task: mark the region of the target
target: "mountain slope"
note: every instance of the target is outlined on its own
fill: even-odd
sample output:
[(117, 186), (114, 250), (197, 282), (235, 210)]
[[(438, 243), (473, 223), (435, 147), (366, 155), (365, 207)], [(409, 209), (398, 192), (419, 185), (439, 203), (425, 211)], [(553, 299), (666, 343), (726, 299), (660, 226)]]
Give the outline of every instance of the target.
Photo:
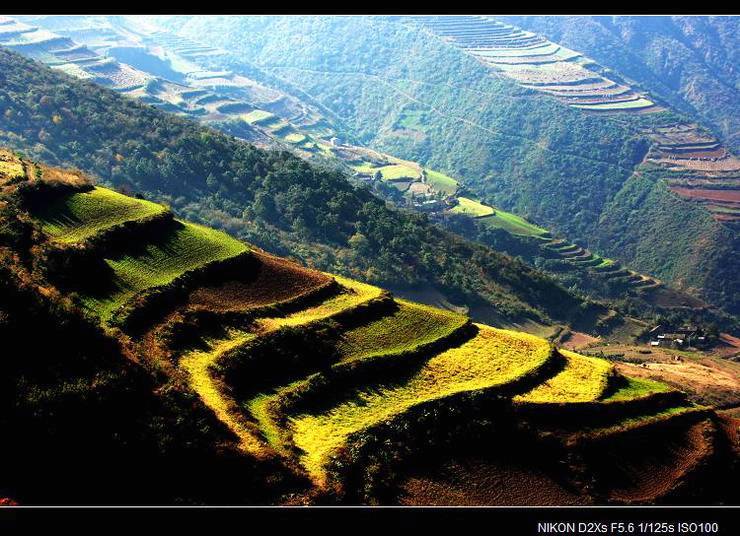
[(397, 287), (433, 287), (456, 303), (486, 307), (490, 317), (513, 321), (519, 318), (578, 320), (592, 320), (594, 311), (543, 274), (499, 253), (459, 238), (430, 224), (424, 217), (390, 209), (364, 189), (352, 187), (339, 172), (322, 170), (286, 153), (261, 151), (246, 143), (121, 97), (113, 92), (51, 70), (8, 51), (0, 50), (0, 100), (4, 116), (0, 141), (49, 162), (71, 164), (131, 191), (143, 192), (160, 201), (168, 202), (178, 214), (216, 225), (275, 253), (290, 254), (321, 267)]
[[(91, 184), (78, 172), (55, 169), (2, 152), (2, 161), (17, 171), (0, 171), (3, 269), (12, 277), (3, 278), (3, 294), (18, 295), (24, 277), (35, 282), (28, 291), (41, 306), (69, 319), (59, 327), (84, 325), (74, 340), (76, 349), (97, 348), (113, 367), (129, 369), (140, 396), (156, 394), (152, 410), (159, 410), (163, 396), (191, 400), (190, 406), (177, 406), (180, 427), (194, 422), (201, 456), (212, 455), (211, 466), (198, 457), (176, 459), (182, 478), (172, 483), (183, 501), (241, 503), (391, 503), (403, 470), (452, 445), (500, 443), (500, 432), (524, 449), (546, 448), (550, 455), (541, 459), (551, 473), (565, 462), (574, 472), (573, 490), (587, 500), (646, 503), (675, 500), (677, 490), (692, 492), (688, 484), (706, 477), (702, 469), (730, 467), (722, 453), (728, 439), (718, 432), (710, 436), (695, 434), (692, 442), (663, 459), (660, 486), (627, 486), (598, 461), (613, 442), (635, 447), (635, 434), (691, 434), (697, 424), (711, 431), (717, 418), (711, 410), (688, 403), (684, 394), (662, 384), (623, 377), (608, 362), (556, 349), (548, 341), (528, 334), (476, 324), (463, 315), (397, 299), (378, 287), (304, 268), (268, 255), (245, 243), (222, 256), (206, 255), (199, 245), (170, 249), (173, 229), (206, 233), (211, 242), (233, 245), (234, 240), (223, 232), (203, 229), (170, 217), (139, 218), (150, 203), (132, 198), (124, 205), (114, 192)], [(53, 411), (68, 410), (64, 355), (47, 347), (48, 407)], [(127, 285), (113, 260), (124, 256), (144, 286), (110, 311), (100, 307)], [(0, 329), (22, 334), (41, 326), (14, 302), (0, 324)], [(79, 239), (65, 242), (48, 222), (56, 210), (60, 220), (81, 204), (86, 208), (66, 223)], [(128, 440), (137, 444), (167, 439), (162, 421)], [(81, 381), (73, 390), (87, 410), (100, 382)], [(44, 491), (19, 493), (23, 484), (12, 478), (10, 494), (32, 505), (44, 497)], [(3, 446), (13, 448), (17, 462), (26, 463), (22, 437), (12, 437)], [(129, 405), (113, 403), (124, 415), (110, 411), (108, 423), (127, 422)], [(173, 501), (156, 487), (139, 502)], [(103, 498), (119, 487), (120, 475), (100, 484)], [(630, 464), (651, 467), (637, 448)], [(24, 388), (26, 379), (10, 374), (11, 388)], [(116, 449), (102, 444), (98, 456), (110, 456)], [(218, 424), (213, 428), (191, 419), (191, 414)], [(29, 426), (30, 416), (19, 414), (18, 426)], [(79, 470), (86, 475), (94, 467), (81, 460)], [(170, 278), (173, 265), (182, 268), (179, 277)], [(39, 422), (58, 423), (53, 413)], [(214, 477), (222, 480), (209, 496)], [(111, 212), (111, 197), (120, 210)], [(45, 491), (53, 499), (59, 491)], [(239, 470), (250, 470), (248, 480)]]

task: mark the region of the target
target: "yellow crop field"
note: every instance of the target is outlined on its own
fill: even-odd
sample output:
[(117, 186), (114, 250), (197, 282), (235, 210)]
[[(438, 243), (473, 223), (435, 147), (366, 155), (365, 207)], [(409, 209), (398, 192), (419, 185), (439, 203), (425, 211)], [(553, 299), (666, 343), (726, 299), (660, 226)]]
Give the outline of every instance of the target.
[(84, 240), (101, 231), (127, 221), (143, 219), (167, 211), (166, 207), (152, 202), (123, 195), (106, 188), (97, 187), (91, 191), (71, 194), (53, 202), (34, 215), (42, 223), (42, 230), (59, 242), (74, 243)]
[(324, 413), (299, 415), (292, 419), (293, 437), (296, 446), (304, 452), (300, 460), (319, 485), (325, 483), (324, 468), (333, 451), (343, 445), (349, 435), (390, 419), (417, 405), (463, 392), (487, 389), (504, 385), (541, 366), (548, 360), (550, 347), (546, 340), (529, 335), (477, 325), (479, 332), (474, 338), (458, 347), (445, 351), (430, 359), (415, 375), (402, 385), (358, 390), (351, 401), (345, 402)]
[(212, 410), (220, 421), (224, 423), (239, 439), (240, 449), (259, 457), (264, 451), (264, 446), (255, 427), (241, 417), (237, 403), (227, 393), (227, 389), (214, 377), (209, 368), (222, 354), (255, 338), (254, 334), (238, 330), (232, 330), (227, 339), (204, 341), (210, 346), (206, 349), (194, 351), (184, 355), (180, 360), (180, 365), (189, 375), (190, 386), (200, 397), (206, 406)]
[(559, 352), (567, 359), (566, 367), (558, 374), (538, 386), (528, 393), (515, 397), (514, 402), (531, 403), (569, 403), (594, 401), (601, 397), (607, 386), (609, 376), (613, 370), (613, 365), (607, 361), (602, 359), (584, 356), (560, 348)]
[(337, 282), (347, 290), (327, 300), (316, 306), (302, 310), (284, 317), (264, 318), (257, 322), (261, 331), (273, 330), (288, 326), (297, 326), (332, 317), (336, 314), (381, 296), (384, 291), (377, 287), (339, 276), (333, 275)]
[(349, 361), (413, 350), (421, 345), (430, 343), (453, 332), (467, 322), (467, 317), (432, 307), (396, 299), (400, 307), (391, 314), (370, 323), (348, 331), (343, 334), (338, 346), (344, 360)]
[(8, 179), (12, 179), (24, 176), (25, 172), (21, 163), (17, 161), (0, 160), (0, 177), (7, 177)]

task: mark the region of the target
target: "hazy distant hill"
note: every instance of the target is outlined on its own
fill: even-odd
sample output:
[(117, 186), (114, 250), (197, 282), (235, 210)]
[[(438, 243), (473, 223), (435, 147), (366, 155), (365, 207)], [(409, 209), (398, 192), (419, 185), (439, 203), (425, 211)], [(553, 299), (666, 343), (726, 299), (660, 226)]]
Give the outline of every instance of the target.
[(502, 17), (571, 47), (581, 50), (603, 64), (625, 74), (680, 110), (692, 113), (703, 121), (737, 153), (740, 148), (740, 42), (738, 38), (740, 23), (737, 17), (693, 17), (689, 16), (655, 17), (602, 16), (596, 17), (568, 16), (564, 17)]

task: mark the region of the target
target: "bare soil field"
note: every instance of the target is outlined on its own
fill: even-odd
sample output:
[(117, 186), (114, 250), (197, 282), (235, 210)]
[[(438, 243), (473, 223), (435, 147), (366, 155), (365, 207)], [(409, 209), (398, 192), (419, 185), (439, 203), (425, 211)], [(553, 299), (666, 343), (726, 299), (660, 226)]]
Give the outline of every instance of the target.
[(586, 345), (598, 342), (600, 339), (578, 331), (572, 331), (561, 341), (561, 345), (565, 348), (571, 350), (576, 350)]
[(189, 302), (191, 306), (216, 311), (242, 310), (284, 301), (328, 283), (332, 279), (323, 273), (299, 267), (282, 259), (259, 253), (254, 253), (261, 263), (254, 277), (236, 281), (226, 281), (218, 285), (200, 287), (191, 294)]
[(591, 503), (588, 498), (566, 488), (545, 472), (534, 467), (521, 465), (512, 460), (490, 460), (474, 457), (468, 458), (447, 460), (427, 474), (412, 476), (401, 485), (400, 504), (412, 506), (440, 506), (455, 505), (464, 506), (507, 505), (522, 506), (587, 505)]
[[(684, 479), (699, 468), (714, 452), (713, 436), (716, 431), (711, 421), (707, 419), (699, 422), (686, 429), (651, 432), (623, 441), (618, 440), (599, 453), (600, 457), (599, 464), (603, 471), (602, 476), (609, 485), (606, 494), (610, 500), (620, 503), (632, 503), (651, 502), (654, 498), (666, 495), (680, 487)], [(660, 441), (656, 440), (656, 433), (660, 433)]]

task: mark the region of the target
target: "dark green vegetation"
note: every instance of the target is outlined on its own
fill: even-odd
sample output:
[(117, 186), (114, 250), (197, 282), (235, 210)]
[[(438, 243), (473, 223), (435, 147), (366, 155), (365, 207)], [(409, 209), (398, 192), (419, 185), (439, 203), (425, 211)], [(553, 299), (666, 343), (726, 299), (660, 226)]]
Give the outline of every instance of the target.
[[(174, 219), (169, 211), (152, 211), (152, 203), (91, 185), (80, 172), (64, 172), (0, 151), (7, 173), (0, 174), (0, 336), (25, 350), (2, 361), (0, 411), (9, 434), (1, 449), (15, 463), (2, 477), (3, 494), (25, 505), (43, 502), (289, 504), (396, 503), (406, 470), (421, 470), (438, 455), (509, 444), (586, 502), (646, 503), (691, 501), (735, 503), (734, 435), (724, 430), (734, 423), (688, 401), (685, 394), (662, 384), (624, 377), (607, 361), (562, 350), (534, 335), (476, 324), (463, 315), (393, 298), (388, 291), (343, 277), (326, 274), (268, 255), (223, 233)], [(643, 465), (653, 485), (628, 482), (602, 459), (615, 442), (634, 451), (619, 469)], [(675, 437), (682, 449), (657, 458), (640, 454), (643, 433)], [(123, 275), (143, 288), (140, 293), (121, 296), (118, 283)], [(67, 234), (87, 235), (73, 244), (59, 240), (59, 228), (48, 222), (64, 220)], [(117, 302), (111, 313), (86, 299), (93, 288), (101, 303)]]
[(740, 149), (740, 95), (738, 91), (740, 72), (738, 66), (737, 35), (740, 28), (736, 17), (692, 17), (688, 16), (658, 17), (553, 17), (502, 17), (558, 42), (581, 51), (603, 64), (642, 84), (646, 88), (678, 110), (690, 113), (710, 126), (715, 133), (736, 152)]
[(0, 142), (55, 164), (66, 163), (94, 174), (114, 185), (170, 205), (178, 215), (219, 227), (276, 253), (295, 256), (315, 266), (395, 287), (429, 285), (445, 293), (453, 302), (488, 306), (499, 315), (511, 318), (527, 316), (542, 320), (550, 318), (574, 321), (584, 315), (592, 317), (589, 306), (542, 274), (488, 248), (466, 241), (429, 224), (425, 217), (392, 210), (366, 190), (355, 188), (338, 172), (319, 169), (285, 152), (264, 152), (238, 140), (137, 103), (89, 83), (77, 81), (5, 50), (0, 51), (0, 107), (4, 111)]
[[(496, 205), (495, 213), (467, 199), (472, 193), (460, 189), (457, 181), (431, 169), (361, 147), (336, 114), (299, 89), (253, 65), (244, 57), (176, 34), (139, 25), (138, 19), (114, 17), (22, 17), (26, 25), (7, 18), (2, 29), (21, 33), (34, 44), (8, 46), (61, 71), (82, 65), (73, 73), (82, 79), (92, 75), (95, 83), (260, 144), (286, 148), (298, 156), (341, 168), (356, 176), (349, 180), (368, 185), (376, 195), (402, 206), (428, 213), (430, 217), (463, 235), (516, 256), (554, 276), (567, 287), (596, 299), (616, 303), (631, 314), (649, 317), (667, 307), (690, 305), (682, 310), (688, 322), (716, 321), (716, 312), (699, 309), (701, 302), (672, 288), (671, 282), (646, 275), (559, 237)], [(533, 34), (489, 19), (465, 17), (413, 18), (446, 39), (527, 90), (542, 93), (576, 108), (616, 103), (627, 112), (635, 99), (645, 100), (613, 73), (603, 73), (583, 56)], [(719, 221), (731, 226), (740, 215), (722, 174), (700, 172), (705, 178), (672, 178), (670, 184), (674, 191), (708, 210)], [(688, 157), (714, 158), (725, 151), (692, 126), (662, 129), (660, 136), (650, 138), (666, 150), (652, 158), (673, 157), (680, 153)], [(430, 111), (417, 103), (405, 107), (393, 130), (397, 135), (415, 138), (423, 135)], [(455, 216), (457, 212), (480, 218), (477, 224)], [(662, 108), (650, 105), (639, 112), (658, 112)], [(533, 82), (544, 77), (552, 81), (542, 87)], [(103, 71), (96, 67), (101, 60), (111, 67)], [(720, 165), (725, 168), (734, 164), (729, 158)], [(37, 24), (55, 33), (34, 29)], [(671, 278), (681, 270), (671, 270), (667, 276)], [(477, 317), (494, 321), (490, 314)], [(666, 160), (672, 166), (683, 161)], [(117, 63), (114, 58), (130, 64)]]
[[(355, 138), (371, 147), (455, 176), (479, 200), (512, 212), (599, 253), (620, 260), (632, 268), (678, 286), (734, 313), (738, 312), (738, 275), (727, 274), (727, 267), (735, 264), (735, 230), (671, 193), (663, 181), (665, 170), (653, 173), (649, 185), (635, 174), (654, 142), (648, 133), (657, 127), (681, 122), (682, 118), (666, 109), (649, 114), (594, 114), (562, 105), (553, 97), (528, 89), (497, 75), (472, 57), (420, 28), (392, 19), (309, 17), (294, 20), (281, 17), (224, 17), (220, 18), (163, 20), (186, 36), (204, 39), (251, 60), (264, 70), (285, 78), (341, 117)], [(672, 243), (681, 245), (669, 248), (655, 211), (682, 223), (672, 228)], [(628, 244), (614, 242), (614, 225), (603, 226), (603, 221), (620, 222)], [(645, 202), (649, 191), (655, 189), (654, 205)], [(293, 43), (301, 47), (302, 54), (292, 54)]]

